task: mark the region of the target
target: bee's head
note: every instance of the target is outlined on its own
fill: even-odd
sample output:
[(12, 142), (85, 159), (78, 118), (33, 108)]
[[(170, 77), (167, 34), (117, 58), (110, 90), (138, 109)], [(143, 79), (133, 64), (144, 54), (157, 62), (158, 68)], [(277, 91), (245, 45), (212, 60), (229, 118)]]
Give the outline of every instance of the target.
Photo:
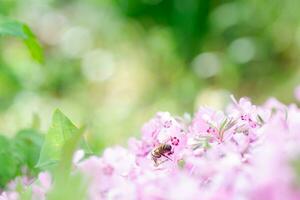
[(169, 144), (167, 144), (166, 143), (165, 148), (167, 151), (171, 151), (172, 150), (172, 146)]

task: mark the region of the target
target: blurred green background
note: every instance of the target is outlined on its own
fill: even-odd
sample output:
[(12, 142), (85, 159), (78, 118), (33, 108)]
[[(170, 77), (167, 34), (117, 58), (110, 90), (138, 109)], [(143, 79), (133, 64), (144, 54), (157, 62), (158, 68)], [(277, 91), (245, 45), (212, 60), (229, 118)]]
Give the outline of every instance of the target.
[(294, 102), (293, 89), (300, 81), (300, 0), (238, 0), (234, 1), (200, 0), (55, 0), (0, 0), (0, 17), (14, 19), (29, 25), (40, 41), (45, 52), (45, 61), (41, 64), (35, 61), (20, 39), (11, 37), (0, 37), (0, 133), (6, 135), (13, 135), (17, 130), (37, 125), (39, 121), (42, 132), (48, 129), (52, 111), (58, 107), (78, 125), (87, 123), (89, 127), (88, 138), (93, 150), (98, 151), (105, 146), (118, 143), (125, 144), (128, 137), (139, 134), (141, 125), (158, 111), (169, 111), (174, 114), (181, 115), (185, 112), (193, 113), (200, 104), (210, 105), (216, 108), (222, 108), (228, 101), (229, 94), (233, 94), (237, 97), (248, 96), (256, 103), (262, 103), (270, 96), (274, 96), (286, 103)]

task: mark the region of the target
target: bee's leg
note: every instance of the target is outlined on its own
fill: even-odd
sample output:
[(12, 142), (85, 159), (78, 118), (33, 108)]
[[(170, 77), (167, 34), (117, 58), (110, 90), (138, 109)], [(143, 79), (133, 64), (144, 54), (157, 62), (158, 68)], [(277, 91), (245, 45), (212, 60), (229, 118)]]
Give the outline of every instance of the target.
[(156, 165), (157, 163), (157, 158), (156, 157), (152, 157), (152, 161), (153, 160)]
[(162, 164), (169, 160), (173, 161), (172, 160), (170, 157), (169, 157), (165, 155), (161, 154), (162, 155), (168, 159), (157, 161), (159, 160), (156, 160), (154, 166), (157, 167)]
[(152, 159), (154, 162), (154, 166), (156, 166), (156, 167), (160, 165), (161, 164), (158, 160), (161, 156), (160, 155), (158, 156), (152, 155)]
[(172, 160), (169, 156), (162, 154), (161, 155), (163, 156), (167, 158), (167, 159), (172, 161)]

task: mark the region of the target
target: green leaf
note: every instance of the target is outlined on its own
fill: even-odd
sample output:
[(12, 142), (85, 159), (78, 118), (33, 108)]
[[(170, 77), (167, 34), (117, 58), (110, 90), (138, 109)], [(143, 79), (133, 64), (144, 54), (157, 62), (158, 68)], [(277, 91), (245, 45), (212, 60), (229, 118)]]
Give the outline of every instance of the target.
[(33, 58), (37, 61), (41, 63), (44, 61), (43, 50), (38, 40), (29, 27), (25, 24), (15, 21), (7, 20), (4, 20), (0, 21), (0, 36), (12, 36), (21, 38), (29, 50)]
[(0, 135), (0, 188), (6, 185), (8, 181), (22, 174), (22, 169), (26, 168), (26, 175), (31, 176), (36, 174), (39, 172), (35, 165), (39, 157), (39, 153), (42, 145), (43, 140), (43, 136), (37, 132), (32, 129), (20, 130), (13, 139), (8, 139), (5, 137)]
[(51, 191), (48, 193), (47, 198), (49, 200), (57, 200), (61, 199), (70, 200), (77, 200), (86, 199), (87, 183), (85, 179), (79, 173), (71, 174), (72, 162), (73, 155), (77, 147), (82, 141), (82, 137), (84, 130), (84, 128), (77, 129), (74, 124), (60, 111), (56, 110), (53, 115), (52, 124), (46, 136), (45, 142), (42, 149), (38, 166), (45, 168), (50, 164), (57, 163), (54, 168), (53, 172), (54, 178), (54, 184)]
[(87, 199), (87, 192), (88, 184), (87, 180), (83, 175), (79, 173), (75, 173), (70, 176), (62, 182), (54, 182), (53, 188), (51, 190), (47, 195), (47, 200), (78, 200)]
[(23, 28), (24, 25), (18, 22), (14, 21), (7, 21), (5, 20), (4, 22), (0, 23), (0, 35), (3, 36), (12, 36), (19, 37), (23, 39), (27, 39), (28, 37), (24, 31)]
[(77, 132), (73, 137), (67, 140), (63, 147), (62, 152), (62, 157), (65, 158), (60, 160), (58, 166), (55, 168), (54, 175), (55, 182), (52, 190), (48, 195), (48, 200), (58, 200), (62, 199), (69, 200), (77, 200), (86, 199), (87, 183), (80, 174), (71, 174), (72, 161), (73, 155), (79, 143), (85, 128), (80, 128)]
[(0, 187), (4, 187), (8, 181), (12, 179), (17, 175), (19, 167), (19, 161), (11, 154), (12, 150), (11, 143), (6, 137), (0, 135), (0, 180)]
[(57, 168), (56, 174), (59, 179), (62, 179), (62, 183), (64, 181), (70, 173), (72, 162), (73, 155), (76, 149), (76, 148), (80, 142), (82, 136), (85, 129), (83, 126), (82, 128), (78, 129), (74, 135), (75, 136), (73, 136), (67, 140), (63, 146), (62, 151), (62, 155), (63, 159), (61, 159)]
[(39, 133), (32, 129), (26, 129), (18, 132), (15, 137), (12, 141), (13, 147), (13, 153), (18, 159), (23, 166), (27, 166), (31, 173), (37, 173), (38, 171), (35, 167), (35, 165), (39, 159), (39, 155), (44, 139), (43, 135)]
[(43, 145), (40, 153), (40, 157), (38, 163), (35, 167), (43, 168), (48, 167), (56, 163), (60, 160), (62, 152), (62, 149), (65, 143), (70, 139), (78, 134), (78, 129), (60, 110), (56, 110), (53, 115), (51, 127), (50, 127), (46, 136), (45, 141)]

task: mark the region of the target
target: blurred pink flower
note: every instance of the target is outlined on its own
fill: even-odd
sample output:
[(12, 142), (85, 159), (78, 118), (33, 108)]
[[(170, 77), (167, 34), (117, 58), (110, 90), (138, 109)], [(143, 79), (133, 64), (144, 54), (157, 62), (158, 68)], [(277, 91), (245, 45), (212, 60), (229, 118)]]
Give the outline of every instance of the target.
[(297, 100), (300, 101), (300, 85), (299, 85), (295, 88), (294, 93), (294, 95)]
[(32, 185), (32, 199), (35, 200), (42, 200), (46, 199), (46, 194), (50, 189), (52, 184), (52, 180), (51, 176), (49, 172), (42, 172), (38, 175), (38, 179), (36, 183)]

